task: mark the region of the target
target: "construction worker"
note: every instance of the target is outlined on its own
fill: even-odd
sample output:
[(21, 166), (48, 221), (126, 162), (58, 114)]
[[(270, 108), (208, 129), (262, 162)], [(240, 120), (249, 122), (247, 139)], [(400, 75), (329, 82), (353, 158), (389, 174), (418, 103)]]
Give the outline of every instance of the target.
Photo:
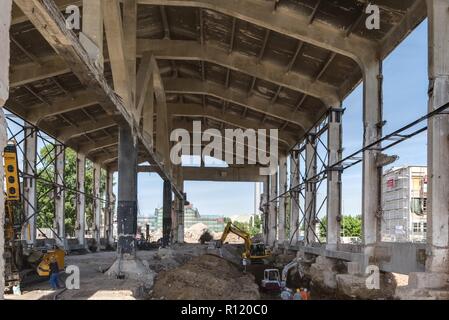
[(284, 300), (291, 300), (292, 298), (292, 294), (291, 289), (287, 288), (286, 289), (282, 291), (281, 295), (281, 299)]
[(301, 292), (299, 288), (298, 289), (297, 287), (296, 292), (293, 296), (293, 300), (302, 300)]
[(49, 267), (50, 269), (50, 279), (49, 281), (51, 286), (53, 290), (59, 289), (60, 288), (59, 283), (59, 278), (58, 280), (59, 274), (59, 267), (55, 257), (51, 255)]
[(309, 300), (310, 296), (307, 289), (305, 289), (301, 288), (301, 294), (302, 300)]

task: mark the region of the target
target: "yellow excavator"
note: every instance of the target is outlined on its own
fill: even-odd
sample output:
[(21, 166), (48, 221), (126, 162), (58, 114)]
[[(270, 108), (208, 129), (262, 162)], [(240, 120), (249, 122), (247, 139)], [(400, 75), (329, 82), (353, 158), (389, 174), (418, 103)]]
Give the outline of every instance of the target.
[(3, 158), (5, 173), (5, 219), (4, 223), (5, 243), (5, 288), (9, 290), (21, 284), (26, 275), (34, 273), (42, 277), (47, 277), (50, 273), (49, 266), (51, 257), (55, 257), (61, 271), (64, 267), (65, 251), (57, 247), (51, 249), (43, 248), (37, 248), (25, 249), (22, 237), (22, 233), (26, 220), (24, 214), (20, 186), (17, 153), (17, 149), (15, 143), (9, 142), (3, 152)]
[(225, 241), (227, 237), (230, 233), (233, 233), (240, 237), (244, 240), (245, 245), (245, 249), (242, 255), (242, 258), (251, 260), (253, 262), (257, 262), (269, 257), (272, 253), (266, 248), (264, 243), (253, 243), (249, 234), (245, 231), (239, 228), (230, 221), (229, 221), (226, 226), (224, 230), (221, 238), (218, 242), (217, 246), (220, 247)]

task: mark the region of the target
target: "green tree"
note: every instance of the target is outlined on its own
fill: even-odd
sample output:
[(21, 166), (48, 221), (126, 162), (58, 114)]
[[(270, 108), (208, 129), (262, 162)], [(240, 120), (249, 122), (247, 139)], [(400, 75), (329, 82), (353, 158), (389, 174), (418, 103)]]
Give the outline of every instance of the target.
[[(37, 209), (39, 213), (37, 217), (37, 226), (40, 228), (54, 227), (55, 213), (54, 199), (56, 195), (53, 183), (55, 179), (54, 163), (55, 153), (49, 145), (41, 149), (39, 153), (42, 160), (38, 170), (39, 179), (37, 179), (37, 192), (38, 202)], [(77, 193), (74, 191), (77, 189), (76, 176), (76, 154), (73, 150), (66, 148), (65, 155), (64, 182), (67, 189), (65, 191), (65, 223), (66, 233), (73, 236), (75, 232), (76, 210), (76, 205)], [(93, 169), (91, 161), (86, 161), (85, 188), (85, 209), (87, 225), (91, 225), (93, 220)], [(105, 180), (102, 174), (101, 185), (101, 189), (104, 193), (105, 187)]]
[[(343, 216), (342, 225), (342, 231), (341, 235), (345, 237), (360, 237), (361, 235), (362, 224), (362, 220), (361, 216)], [(322, 238), (326, 238), (327, 232), (326, 234), (327, 226), (327, 219), (322, 219), (322, 223), (320, 226), (320, 237)]]

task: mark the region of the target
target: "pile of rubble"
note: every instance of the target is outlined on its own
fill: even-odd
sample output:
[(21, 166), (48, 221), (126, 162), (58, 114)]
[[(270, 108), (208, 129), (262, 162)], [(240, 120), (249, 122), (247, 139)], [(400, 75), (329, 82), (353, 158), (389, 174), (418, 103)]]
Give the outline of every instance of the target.
[(159, 273), (156, 279), (152, 296), (155, 299), (180, 300), (194, 300), (198, 299), (215, 300), (256, 300), (260, 298), (259, 290), (253, 275), (243, 273), (238, 266), (222, 258), (212, 255), (203, 255), (194, 258), (185, 264), (177, 268)]

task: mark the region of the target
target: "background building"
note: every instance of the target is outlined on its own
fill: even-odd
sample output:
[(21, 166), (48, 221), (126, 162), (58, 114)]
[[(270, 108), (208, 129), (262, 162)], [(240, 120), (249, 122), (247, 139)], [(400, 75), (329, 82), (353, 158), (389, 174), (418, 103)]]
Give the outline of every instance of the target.
[[(185, 206), (184, 218), (185, 230), (196, 224), (201, 223), (207, 225), (209, 230), (215, 232), (222, 232), (224, 228), (224, 216), (216, 215), (200, 215), (199, 210), (191, 205)], [(162, 230), (163, 210), (162, 208), (156, 208), (154, 215), (148, 218), (148, 222), (150, 226), (150, 231)]]
[(382, 206), (383, 210), (382, 223), (382, 241), (412, 242), (420, 242), (425, 241), (427, 229), (427, 167), (411, 167), (394, 168), (388, 171), (383, 176), (382, 193)]

